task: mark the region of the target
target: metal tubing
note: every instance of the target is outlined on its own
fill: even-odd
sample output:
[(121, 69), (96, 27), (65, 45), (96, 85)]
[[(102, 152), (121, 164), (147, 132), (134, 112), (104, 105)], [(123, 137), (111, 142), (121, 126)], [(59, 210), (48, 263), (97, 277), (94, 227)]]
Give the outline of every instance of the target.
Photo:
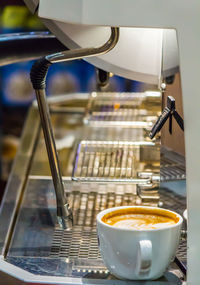
[[(56, 193), (58, 222), (63, 229), (68, 229), (72, 227), (73, 218), (71, 210), (67, 202), (67, 199), (65, 195), (64, 189), (60, 167), (57, 153), (56, 146), (51, 123), (50, 116), (49, 107), (46, 98), (45, 89), (37, 89), (35, 90), (38, 103), (38, 107), (41, 119), (42, 126), (48, 155), (51, 172)], [(54, 63), (78, 59), (85, 57), (95, 56), (103, 54), (111, 50), (116, 44), (118, 40), (119, 36), (119, 28), (111, 28), (111, 35), (109, 39), (105, 44), (98, 48), (86, 48), (82, 49), (70, 50), (52, 55), (46, 56), (46, 60), (51, 63)], [(45, 79), (44, 77), (41, 81)]]
[(49, 109), (46, 99), (45, 91), (43, 90), (36, 90), (36, 94), (40, 116), (42, 126), (48, 155), (53, 181), (55, 189), (57, 204), (57, 213), (58, 221), (60, 225), (63, 229), (68, 229), (72, 227), (72, 214), (65, 197), (64, 189), (61, 172), (55, 142), (52, 127), (50, 116)]
[(87, 57), (98, 56), (106, 53), (113, 49), (117, 43), (119, 38), (119, 28), (116, 28), (112, 27), (111, 30), (111, 35), (109, 39), (105, 44), (100, 47), (96, 48), (85, 48), (70, 50), (65, 51), (46, 56), (46, 59), (51, 63), (56, 63), (60, 62), (73, 60), (78, 59), (86, 58)]
[(0, 67), (9, 64), (30, 60), (36, 59), (49, 53), (53, 53), (67, 50), (66, 47), (56, 39), (54, 35), (53, 35), (48, 32), (33, 32), (29, 33), (20, 33), (8, 34), (0, 35)]

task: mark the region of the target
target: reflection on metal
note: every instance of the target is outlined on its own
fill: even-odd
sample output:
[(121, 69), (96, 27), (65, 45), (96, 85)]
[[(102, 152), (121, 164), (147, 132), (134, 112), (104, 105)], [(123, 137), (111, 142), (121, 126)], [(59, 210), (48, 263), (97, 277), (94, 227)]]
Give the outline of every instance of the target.
[[(15, 220), (17, 213), (18, 209), (20, 206), (22, 195), (23, 189), (27, 179), (29, 172), (28, 173), (31, 163), (34, 152), (34, 148), (38, 138), (39, 130), (40, 123), (37, 109), (32, 108), (29, 113), (22, 135), (20, 147), (16, 156), (15, 161), (13, 165), (10, 177), (7, 184), (6, 189), (2, 203), (0, 211), (0, 255), (4, 255), (7, 250), (7, 246), (9, 245), (10, 237), (12, 233), (13, 224)], [(32, 127), (34, 121), (34, 129)]]

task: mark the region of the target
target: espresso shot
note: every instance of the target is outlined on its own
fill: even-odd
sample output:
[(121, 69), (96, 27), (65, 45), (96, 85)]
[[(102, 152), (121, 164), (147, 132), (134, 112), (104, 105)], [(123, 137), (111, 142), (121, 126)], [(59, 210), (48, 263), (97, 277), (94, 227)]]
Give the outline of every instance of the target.
[(111, 212), (102, 217), (102, 221), (108, 225), (123, 229), (142, 230), (148, 230), (164, 228), (170, 226), (175, 225), (179, 220), (178, 216), (175, 215), (171, 213), (170, 214), (167, 212), (161, 209), (149, 209), (135, 208), (137, 209), (131, 208), (126, 208), (128, 209), (123, 209), (116, 211)]

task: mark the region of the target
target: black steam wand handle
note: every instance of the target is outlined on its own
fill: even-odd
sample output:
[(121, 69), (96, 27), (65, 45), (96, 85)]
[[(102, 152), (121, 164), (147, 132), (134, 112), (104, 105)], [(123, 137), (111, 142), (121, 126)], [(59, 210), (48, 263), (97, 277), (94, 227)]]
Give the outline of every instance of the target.
[(171, 115), (171, 111), (167, 108), (169, 107), (165, 107), (162, 113), (159, 117), (155, 124), (154, 125), (149, 135), (149, 136), (152, 140), (156, 134), (157, 133), (159, 132), (165, 123)]
[(149, 135), (149, 136), (152, 140), (156, 134), (157, 133), (161, 130), (163, 126), (168, 119), (169, 117), (169, 131), (171, 135), (172, 133), (172, 118), (174, 117), (176, 121), (182, 130), (184, 131), (184, 122), (182, 118), (178, 113), (176, 110), (175, 104), (175, 100), (172, 96), (168, 96), (167, 99), (167, 105), (164, 109), (162, 113), (159, 117), (152, 129)]

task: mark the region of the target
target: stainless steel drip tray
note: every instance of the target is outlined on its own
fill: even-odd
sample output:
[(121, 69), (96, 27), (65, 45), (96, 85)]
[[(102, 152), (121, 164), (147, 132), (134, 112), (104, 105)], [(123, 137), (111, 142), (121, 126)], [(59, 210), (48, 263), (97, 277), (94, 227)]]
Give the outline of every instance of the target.
[[(7, 256), (6, 261), (33, 274), (44, 276), (60, 276), (73, 278), (78, 277), (89, 279), (113, 280), (112, 284), (127, 284), (126, 282), (118, 281), (110, 275), (101, 258), (98, 248), (98, 244), (96, 230), (96, 216), (98, 212), (106, 208), (122, 205), (135, 205), (141, 204), (141, 200), (136, 194), (136, 185), (130, 184), (96, 183), (81, 183), (65, 181), (67, 187), (69, 200), (73, 209), (74, 219), (74, 225), (72, 230), (68, 231), (64, 231), (58, 228), (56, 221), (56, 207), (53, 187), (51, 179), (33, 178), (28, 181), (21, 207), (19, 213)], [(164, 202), (163, 207), (175, 209), (178, 207), (179, 211), (185, 207), (185, 200), (167, 190), (160, 190), (161, 200)], [(146, 282), (145, 284), (182, 284), (180, 280), (183, 276), (173, 263), (170, 268), (160, 280)], [(185, 248), (181, 252), (181, 258), (183, 258), (183, 251), (186, 253)], [(132, 285), (139, 283), (131, 281)]]
[[(31, 273), (41, 277), (42, 284), (61, 284), (74, 284), (97, 285), (101, 284), (116, 285), (125, 285), (129, 284), (138, 285), (142, 284), (149, 285), (182, 285), (184, 277), (175, 264), (172, 264), (171, 268), (160, 278), (156, 280), (143, 281), (125, 280), (121, 280), (117, 279), (112, 275), (103, 267), (102, 270), (80, 269), (80, 267), (85, 268), (84, 261), (78, 260), (76, 265), (76, 261), (72, 262), (67, 260), (63, 258), (58, 260), (59, 259), (49, 258), (48, 259), (42, 258), (38, 258), (8, 257), (7, 261), (16, 266), (26, 270)], [(54, 277), (53, 282), (48, 280), (50, 279), (45, 280), (46, 275), (48, 277)], [(60, 281), (58, 277), (65, 277), (66, 279), (61, 279)], [(67, 279), (67, 277), (71, 276), (70, 280)], [(72, 276), (69, 275), (69, 272), (71, 272)], [(80, 280), (77, 282), (78, 278)], [(58, 279), (55, 279), (56, 276)], [(38, 284), (38, 277), (37, 282)]]

